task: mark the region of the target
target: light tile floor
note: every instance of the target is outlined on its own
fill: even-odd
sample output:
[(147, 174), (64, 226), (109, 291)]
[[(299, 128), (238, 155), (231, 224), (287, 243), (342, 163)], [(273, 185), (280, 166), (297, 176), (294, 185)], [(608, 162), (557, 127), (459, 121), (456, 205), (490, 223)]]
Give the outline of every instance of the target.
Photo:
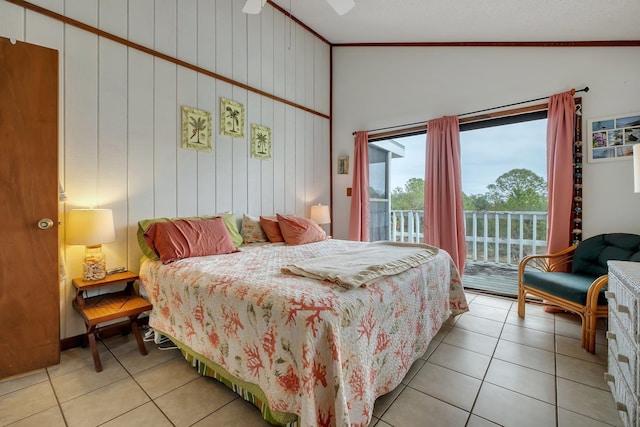
[[(604, 321), (598, 334), (596, 355), (585, 352), (580, 345), (580, 326), (576, 316), (568, 314), (548, 314), (537, 305), (527, 304), (526, 319), (518, 319), (515, 301), (468, 292), (470, 312), (447, 321), (422, 358), (417, 360), (399, 387), (376, 401), (371, 426), (457, 426), (480, 427), (501, 425), (523, 427), (620, 426), (621, 422), (615, 408), (612, 396), (603, 378), (607, 359)], [(269, 426), (260, 417), (259, 411), (215, 380), (202, 377), (182, 358), (177, 350), (160, 350), (148, 342), (149, 356), (141, 356), (132, 335), (109, 338), (99, 344), (104, 371), (96, 374), (88, 348), (75, 348), (63, 352), (61, 365), (0, 381), (0, 426), (137, 426), (234, 426)]]

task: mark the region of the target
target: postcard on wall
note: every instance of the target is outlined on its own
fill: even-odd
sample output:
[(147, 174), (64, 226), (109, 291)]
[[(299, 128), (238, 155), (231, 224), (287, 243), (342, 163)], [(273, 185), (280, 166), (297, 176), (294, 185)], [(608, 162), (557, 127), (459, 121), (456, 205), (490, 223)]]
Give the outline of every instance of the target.
[(182, 106), (182, 131), (181, 146), (182, 148), (206, 151), (212, 151), (212, 122), (211, 113), (206, 111), (186, 106)]
[(220, 132), (222, 135), (229, 136), (236, 138), (244, 138), (244, 105), (229, 99), (221, 98), (220, 113)]
[(633, 145), (640, 143), (640, 113), (631, 113), (608, 117), (588, 120), (588, 162), (614, 161), (624, 159), (632, 159)]

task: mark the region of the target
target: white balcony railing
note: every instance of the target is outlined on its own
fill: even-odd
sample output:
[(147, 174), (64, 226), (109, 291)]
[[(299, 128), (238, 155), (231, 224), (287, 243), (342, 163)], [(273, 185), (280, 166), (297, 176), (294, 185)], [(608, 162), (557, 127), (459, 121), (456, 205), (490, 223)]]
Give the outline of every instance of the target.
[[(509, 212), (499, 211), (489, 212), (465, 211), (465, 224), (467, 248), (467, 259), (475, 261), (492, 262), (503, 264), (517, 264), (522, 257), (527, 255), (546, 252), (546, 246), (547, 212)], [(390, 215), (390, 227), (389, 240), (416, 243), (423, 242), (423, 211), (407, 210), (391, 210)]]

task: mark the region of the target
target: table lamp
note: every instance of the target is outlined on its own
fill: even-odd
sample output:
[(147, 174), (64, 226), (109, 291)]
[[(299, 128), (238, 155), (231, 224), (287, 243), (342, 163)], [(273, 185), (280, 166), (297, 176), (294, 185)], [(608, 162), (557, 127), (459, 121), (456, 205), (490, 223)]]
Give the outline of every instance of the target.
[(310, 219), (315, 222), (320, 226), (331, 223), (330, 213), (329, 206), (319, 204), (311, 206)]
[(113, 218), (113, 214), (111, 209), (74, 209), (70, 211), (68, 221), (66, 232), (66, 243), (73, 245), (85, 245), (85, 255), (83, 265), (83, 281), (91, 281), (103, 279), (106, 275), (106, 261), (101, 249), (102, 243), (107, 243), (115, 240), (115, 234)]

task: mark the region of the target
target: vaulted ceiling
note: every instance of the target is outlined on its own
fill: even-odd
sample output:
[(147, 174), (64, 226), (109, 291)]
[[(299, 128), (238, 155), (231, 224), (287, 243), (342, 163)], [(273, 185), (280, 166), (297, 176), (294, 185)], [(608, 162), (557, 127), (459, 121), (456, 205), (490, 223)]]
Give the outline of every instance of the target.
[(340, 17), (325, 0), (270, 0), (294, 16), (330, 42), (335, 44), (350, 43), (457, 42), (606, 41), (627, 40), (640, 40), (640, 0), (397, 0), (355, 0), (355, 7)]

